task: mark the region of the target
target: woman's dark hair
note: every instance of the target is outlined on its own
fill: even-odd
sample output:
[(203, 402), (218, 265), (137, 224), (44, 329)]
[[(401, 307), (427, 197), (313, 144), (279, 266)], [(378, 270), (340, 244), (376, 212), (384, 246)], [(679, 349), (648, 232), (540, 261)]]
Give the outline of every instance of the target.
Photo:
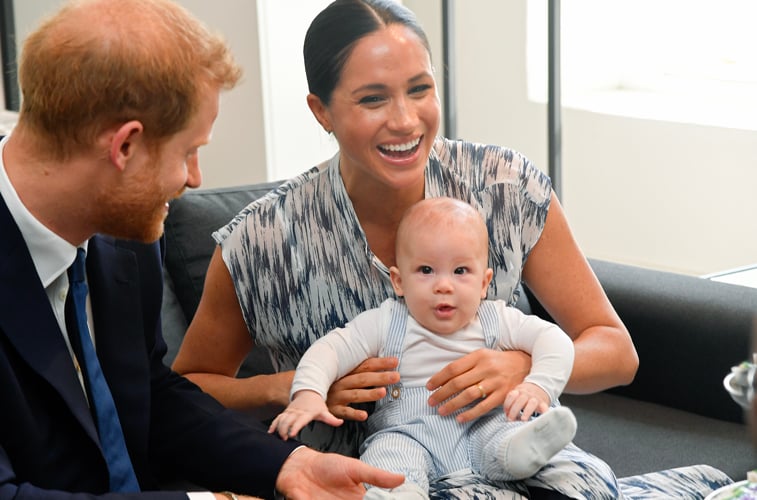
[(344, 65), (356, 42), (365, 36), (391, 24), (401, 24), (412, 30), (419, 38), (429, 53), (431, 52), (427, 37), (412, 11), (393, 0), (336, 0), (319, 13), (312, 22), (306, 34), (303, 51), (306, 75), (310, 92), (318, 97), (324, 105), (328, 105), (334, 89), (338, 83)]

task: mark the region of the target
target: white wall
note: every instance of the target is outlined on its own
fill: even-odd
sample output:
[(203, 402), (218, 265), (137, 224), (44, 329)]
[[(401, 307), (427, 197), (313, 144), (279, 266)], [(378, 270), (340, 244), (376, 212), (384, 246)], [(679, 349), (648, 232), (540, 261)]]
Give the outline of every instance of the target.
[(263, 181), (267, 179), (266, 170), (267, 154), (265, 136), (262, 132), (264, 126), (262, 82), (260, 76), (261, 55), (257, 32), (257, 10), (254, 0), (222, 0), (218, 1), (196, 0), (179, 0), (177, 1), (201, 19), (212, 29), (223, 34), (245, 73), (242, 82), (233, 90), (222, 95), (219, 116), (215, 124), (211, 143), (200, 150), (200, 160), (204, 175), (204, 187), (224, 186)]
[(266, 150), (267, 178), (272, 179), (284, 179), (292, 177), (333, 156), (337, 149), (336, 141), (320, 127), (307, 106), (306, 99), (308, 92), (303, 60), (303, 44), (306, 31), (310, 22), (332, 0), (258, 0), (258, 30), (261, 53), (261, 71)]
[[(176, 0), (182, 5), (206, 23), (211, 29), (220, 33), (225, 37), (245, 72), (244, 76), (238, 87), (222, 96), (221, 105), (211, 144), (201, 149), (200, 156), (204, 177), (203, 187), (214, 187), (263, 181), (267, 179), (267, 161), (263, 111), (263, 99), (257, 26), (257, 8), (255, 0), (222, 0), (215, 2), (203, 0)], [(38, 23), (42, 17), (56, 10), (65, 0), (14, 0), (14, 10), (19, 51), (23, 39)]]

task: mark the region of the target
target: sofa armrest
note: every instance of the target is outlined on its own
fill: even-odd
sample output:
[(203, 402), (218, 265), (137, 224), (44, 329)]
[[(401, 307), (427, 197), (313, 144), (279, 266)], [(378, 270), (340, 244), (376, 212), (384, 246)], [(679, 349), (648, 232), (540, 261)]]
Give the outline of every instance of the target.
[(757, 289), (712, 281), (707, 279), (597, 260), (592, 260), (591, 264), (610, 300), (629, 330), (638, 352), (640, 360), (639, 370), (633, 383), (626, 387), (614, 389), (615, 393), (696, 413), (705, 416), (736, 422), (744, 422), (744, 412), (729, 396), (721, 383), (733, 365), (750, 358), (753, 331), (757, 312)]
[[(702, 278), (594, 259), (588, 260), (611, 302), (629, 331), (639, 356), (639, 369), (633, 382), (629, 386), (613, 388), (609, 392), (727, 421), (744, 423), (745, 414), (723, 388), (723, 379), (734, 365), (751, 358), (753, 333), (757, 317), (757, 289), (712, 281)], [(528, 290), (526, 290), (532, 312), (551, 321), (551, 317)]]

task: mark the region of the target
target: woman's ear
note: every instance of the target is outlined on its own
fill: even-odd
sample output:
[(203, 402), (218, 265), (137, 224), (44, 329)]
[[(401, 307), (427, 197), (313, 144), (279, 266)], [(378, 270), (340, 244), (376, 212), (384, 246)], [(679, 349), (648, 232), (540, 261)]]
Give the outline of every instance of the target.
[(312, 93), (307, 95), (307, 104), (316, 119), (327, 133), (333, 133), (333, 128), (328, 117), (328, 110), (319, 97)]
[(402, 297), (403, 295), (401, 275), (399, 269), (395, 266), (391, 266), (389, 272), (390, 270), (390, 277), (392, 285), (394, 289), (395, 293), (398, 297)]
[(124, 170), (129, 160), (133, 158), (136, 152), (136, 148), (144, 144), (143, 137), (143, 126), (140, 121), (132, 120), (121, 125), (110, 135), (108, 148), (110, 161), (120, 170)]

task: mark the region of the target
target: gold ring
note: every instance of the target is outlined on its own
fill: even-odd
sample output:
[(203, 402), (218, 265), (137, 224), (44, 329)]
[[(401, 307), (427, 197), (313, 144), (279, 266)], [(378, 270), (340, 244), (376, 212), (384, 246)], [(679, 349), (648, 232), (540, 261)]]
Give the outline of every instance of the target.
[(481, 395), (481, 399), (484, 399), (488, 396), (480, 383), (476, 386), (479, 390)]

